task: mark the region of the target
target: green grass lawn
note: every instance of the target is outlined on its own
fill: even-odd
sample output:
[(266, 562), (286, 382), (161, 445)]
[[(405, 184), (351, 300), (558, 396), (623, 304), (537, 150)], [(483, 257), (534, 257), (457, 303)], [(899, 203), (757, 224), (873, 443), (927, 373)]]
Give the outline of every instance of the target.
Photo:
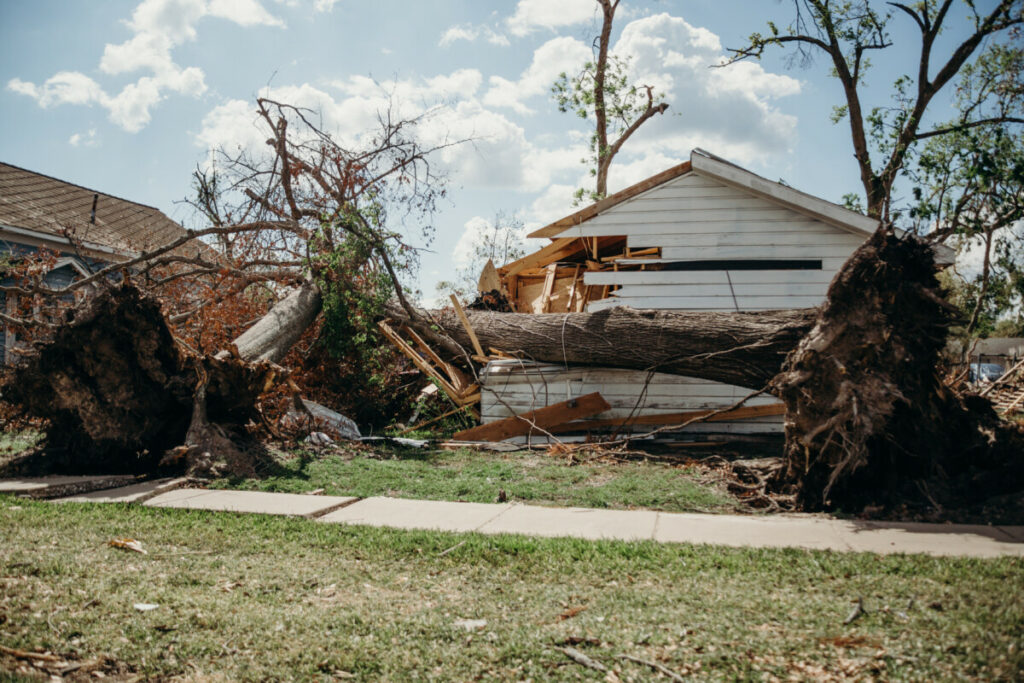
[[(324, 524), (306, 520), (137, 507), (41, 503), (0, 496), (0, 645), (36, 652), (49, 651), (75, 662), (101, 661), (106, 670), (150, 678), (179, 677), (202, 680), (603, 680), (605, 675), (571, 662), (558, 647), (569, 644), (617, 672), (621, 680), (652, 680), (658, 675), (646, 666), (615, 658), (621, 653), (649, 660), (699, 680), (845, 679), (947, 680), (957, 678), (1017, 680), (1024, 672), (1024, 562), (1020, 559), (964, 560), (783, 550), (746, 550), (691, 546), (395, 531)], [(108, 546), (109, 539), (123, 536), (138, 538), (150, 554), (142, 555)], [(869, 613), (848, 625), (842, 624), (857, 597), (864, 597)], [(24, 666), (21, 660), (0, 653), (0, 670)], [(135, 602), (160, 605), (150, 612), (135, 611)]]
[(377, 496), (494, 503), (502, 490), (510, 500), (545, 505), (624, 509), (645, 508), (669, 511), (733, 512), (741, 508), (738, 502), (700, 468), (651, 462), (615, 462), (593, 460), (572, 464), (564, 457), (553, 457), (541, 452), (526, 451), (499, 453), (465, 449), (454, 451), (374, 447), (315, 457), (299, 455), (281, 460), (279, 467), (257, 479), (219, 480), (213, 486), (284, 492), (303, 492), (322, 488), (327, 495)]

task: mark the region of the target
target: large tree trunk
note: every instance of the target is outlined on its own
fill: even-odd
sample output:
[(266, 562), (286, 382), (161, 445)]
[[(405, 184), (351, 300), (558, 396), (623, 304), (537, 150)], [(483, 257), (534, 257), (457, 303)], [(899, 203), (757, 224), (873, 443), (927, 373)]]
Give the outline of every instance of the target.
[(267, 314), (235, 340), (234, 344), (241, 358), (248, 361), (265, 360), (277, 363), (281, 361), (319, 314), (322, 302), (320, 289), (314, 282), (307, 280), (275, 305)]
[[(718, 381), (757, 390), (764, 388), (779, 371), (786, 356), (811, 328), (816, 313), (813, 309), (744, 313), (665, 311), (642, 311), (621, 307), (593, 313), (525, 314), (467, 311), (467, 316), (482, 345), (538, 361), (651, 370)], [(466, 348), (471, 348), (470, 340), (454, 312), (448, 311), (434, 317), (443, 332)], [(400, 308), (393, 306), (387, 311), (392, 317), (408, 324), (408, 318)]]
[(1001, 518), (1018, 519), (1024, 513), (1020, 492), (1024, 486), (1024, 436), (1021, 429), (997, 418), (988, 400), (969, 396), (965, 398), (950, 390), (938, 375), (939, 359), (954, 312), (935, 277), (935, 266), (929, 246), (914, 239), (899, 239), (890, 231), (879, 231), (853, 255), (833, 282), (816, 323), (789, 358), (771, 388), (787, 405), (785, 465), (777, 485), (797, 495), (804, 509), (841, 508), (845, 510), (880, 507), (895, 512), (910, 508), (975, 510), (975, 518), (986, 518), (985, 501), (1016, 495), (1016, 512), (999, 503)]

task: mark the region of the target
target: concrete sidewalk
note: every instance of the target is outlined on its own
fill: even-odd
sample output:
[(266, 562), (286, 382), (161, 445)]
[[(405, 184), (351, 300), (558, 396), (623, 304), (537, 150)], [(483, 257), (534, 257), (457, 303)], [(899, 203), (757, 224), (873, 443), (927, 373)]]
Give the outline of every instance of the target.
[[(115, 502), (139, 504), (149, 507), (302, 516), (326, 524), (346, 524), (396, 528), (608, 540), (669, 542), (764, 548), (795, 548), (879, 553), (920, 553), (938, 556), (994, 557), (1003, 556), (1024, 556), (1024, 527), (884, 522), (839, 520), (807, 515), (724, 515), (669, 513), (646, 510), (610, 510), (544, 507), (512, 503), (494, 504), (414, 500), (382, 497), (359, 498), (259, 492), (181, 488), (183, 480), (160, 480), (55, 499), (60, 502)], [(40, 480), (0, 480), (0, 492), (39, 491)], [(54, 491), (67, 482), (54, 481)]]

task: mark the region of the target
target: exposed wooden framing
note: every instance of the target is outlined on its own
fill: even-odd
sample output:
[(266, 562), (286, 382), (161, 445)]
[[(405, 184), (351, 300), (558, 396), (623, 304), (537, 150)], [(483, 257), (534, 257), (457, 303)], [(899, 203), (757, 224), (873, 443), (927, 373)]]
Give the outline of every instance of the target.
[(410, 336), (416, 344), (429, 358), (433, 362), (446, 373), (449, 378), (451, 383), (461, 395), (471, 384), (470, 380), (462, 371), (440, 358), (420, 336), (412, 329), (408, 327), (403, 327), (402, 331)]
[(478, 356), (485, 356), (484, 352), (476, 335), (460, 303), (455, 295), (451, 293), (450, 298), (457, 313), (467, 333)]
[(499, 441), (516, 436), (526, 435), (538, 429), (547, 430), (548, 425), (556, 425), (600, 413), (611, 407), (597, 391), (580, 397), (476, 427), (456, 433), (452, 438), (459, 441)]
[(542, 266), (579, 251), (579, 246), (574, 244), (579, 238), (563, 238), (555, 241), (534, 253), (525, 256), (518, 260), (499, 268), (499, 273), (503, 273), (506, 278), (518, 274), (522, 271), (532, 267)]
[(783, 403), (774, 403), (765, 405), (742, 407), (731, 411), (715, 414), (715, 410), (706, 410), (659, 414), (644, 414), (626, 418), (595, 420), (559, 424), (546, 429), (552, 434), (608, 427), (617, 427), (625, 425), (669, 425), (707, 416), (706, 422), (731, 421), (767, 416), (782, 415), (786, 411)]
[(479, 420), (479, 412), (470, 406), (480, 401), (479, 385), (470, 382), (466, 375), (450, 364), (445, 362), (410, 328), (404, 326), (401, 331), (411, 337), (420, 350), (418, 351), (384, 321), (379, 321), (378, 326), (384, 335), (405, 355), (409, 358), (420, 371), (435, 380), (451, 401), (461, 408), (466, 408)]
[(579, 278), (580, 272), (580, 267), (577, 263), (572, 278), (572, 282), (569, 295), (569, 299), (566, 305), (567, 312), (572, 312), (575, 299), (577, 295), (577, 291), (581, 283)]
[(541, 298), (541, 312), (545, 313), (549, 312), (552, 294), (557, 272), (557, 264), (552, 263), (547, 268)]

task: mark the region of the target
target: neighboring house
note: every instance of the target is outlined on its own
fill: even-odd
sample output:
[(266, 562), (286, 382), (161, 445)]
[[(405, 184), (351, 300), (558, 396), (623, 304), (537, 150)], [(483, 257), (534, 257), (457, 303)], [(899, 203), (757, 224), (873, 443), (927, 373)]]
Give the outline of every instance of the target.
[(1016, 337), (999, 338), (994, 337), (977, 340), (970, 348), (970, 363), (993, 363), (1001, 365), (1007, 369), (1024, 358), (1024, 338)]
[[(877, 229), (878, 221), (754, 174), (702, 150), (695, 150), (688, 161), (613, 195), (528, 235), (553, 239), (549, 246), (497, 270), (513, 307), (520, 312), (596, 311), (621, 304), (641, 309), (727, 311), (753, 311), (814, 307), (823, 303), (829, 284), (844, 262)], [(482, 377), (481, 419), (485, 423), (599, 390), (613, 408), (590, 419), (597, 420), (644, 416), (646, 430), (658, 419), (650, 416), (728, 407), (751, 392), (747, 389), (699, 379), (625, 370), (500, 361), (489, 364)], [(782, 406), (771, 396), (760, 396), (746, 404), (757, 408), (745, 419), (692, 424), (688, 431), (746, 433), (783, 431)], [(937, 261), (952, 263), (952, 249), (937, 247)]]
[[(57, 254), (57, 259), (43, 281), (51, 287), (59, 288), (108, 264), (127, 260), (149, 250), (169, 243), (187, 233), (184, 229), (155, 208), (115, 197), (8, 164), (0, 162), (0, 254), (14, 260), (44, 249)], [(8, 364), (15, 358), (16, 342), (14, 332), (6, 328), (0, 336), (0, 360)], [(18, 309), (17, 295), (7, 296), (0, 292), (0, 309), (13, 315)], [(13, 284), (10, 279), (3, 279), (3, 285)]]

